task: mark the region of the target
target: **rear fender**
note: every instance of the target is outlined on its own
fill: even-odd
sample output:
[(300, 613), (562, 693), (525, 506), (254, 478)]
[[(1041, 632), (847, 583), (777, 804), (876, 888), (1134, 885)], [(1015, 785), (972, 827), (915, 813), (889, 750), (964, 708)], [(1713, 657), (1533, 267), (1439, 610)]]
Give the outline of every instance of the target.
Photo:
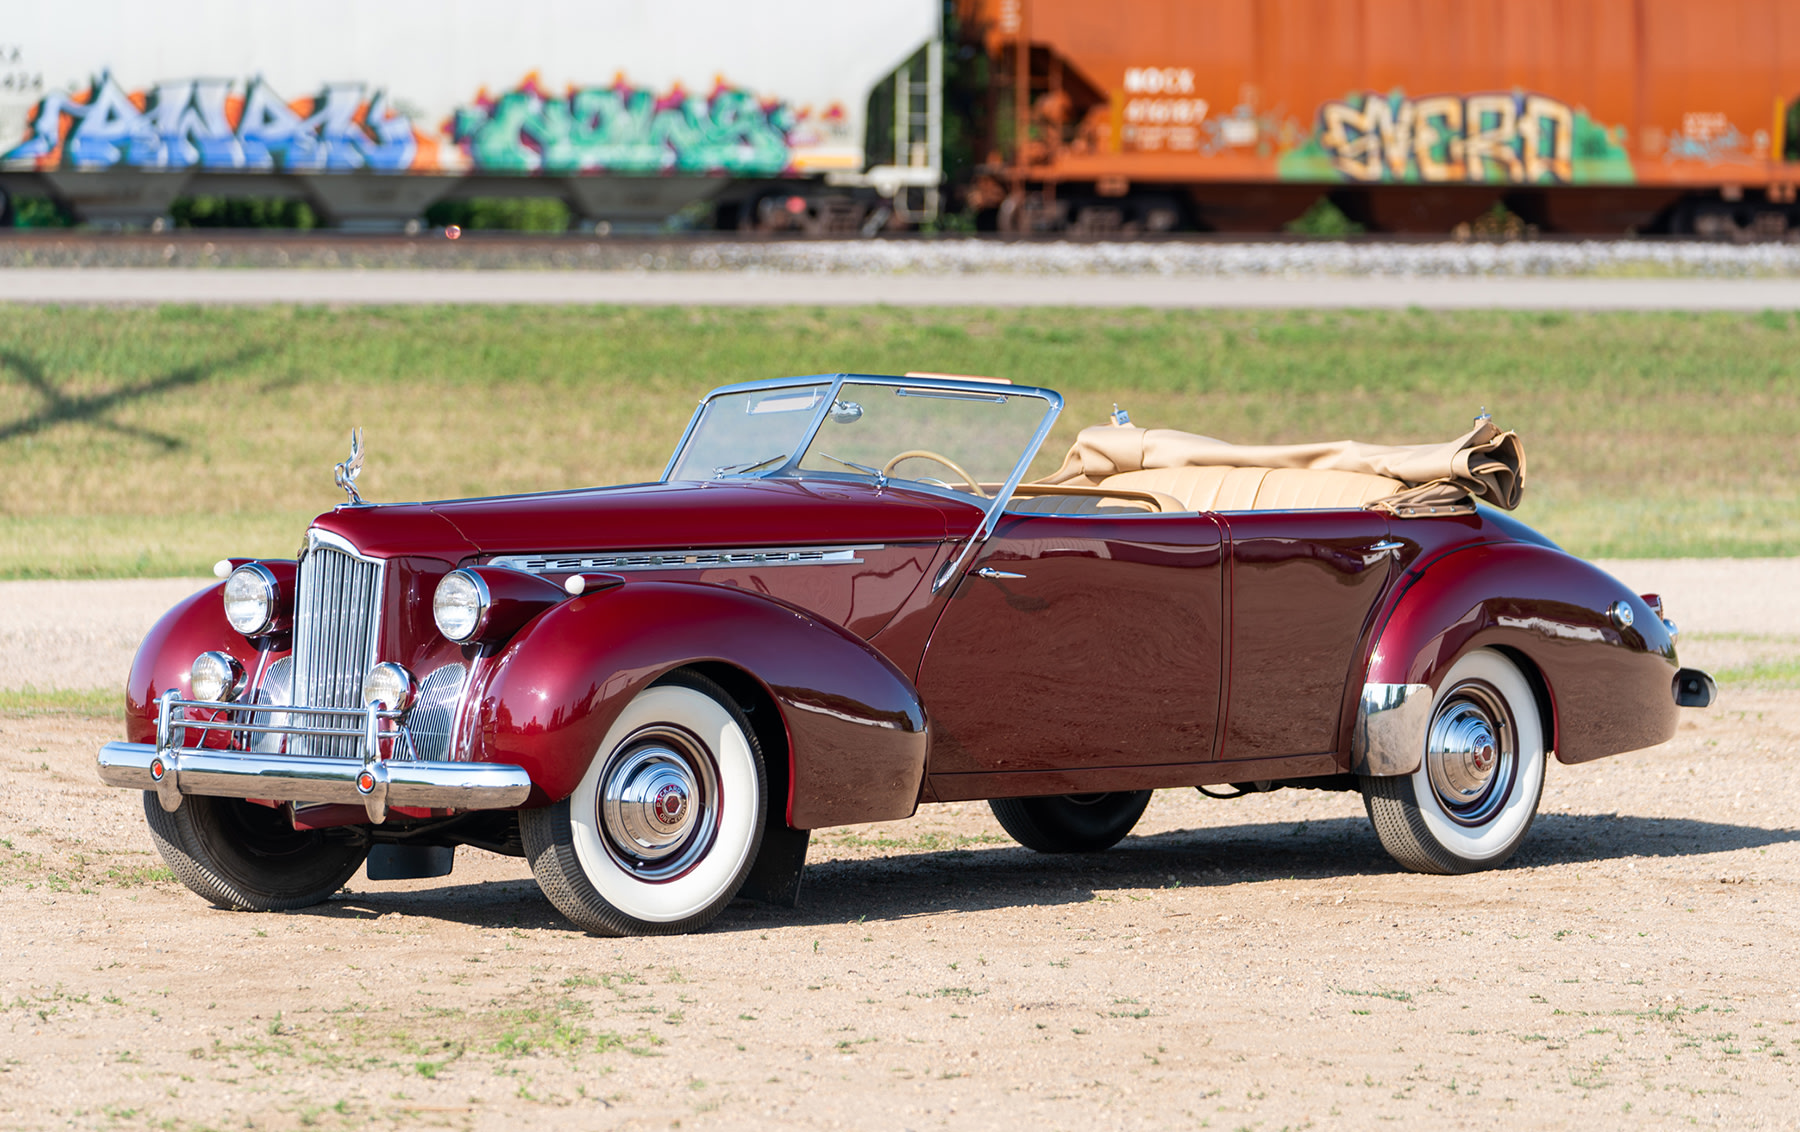
[(845, 630), (771, 598), (732, 588), (697, 583), (634, 582), (560, 603), (537, 618), (497, 655), (476, 705), (478, 758), (523, 766), (536, 786), (530, 805), (547, 804), (572, 794), (617, 715), (636, 694), (672, 669), (722, 663), (745, 672), (765, 689), (779, 712), (787, 743), (789, 789), (784, 808), (789, 826), (800, 828), (907, 817), (916, 809), (928, 748), (926, 716), (913, 685), (887, 660)]
[[(1662, 743), (1674, 735), (1678, 709), (1671, 689), (1677, 668), (1673, 641), (1660, 618), (1624, 584), (1589, 563), (1547, 546), (1496, 542), (1456, 551), (1438, 560), (1398, 596), (1376, 633), (1351, 750), (1359, 769), (1369, 770), (1364, 744), (1385, 742), (1401, 755), (1374, 762), (1380, 773), (1408, 773), (1417, 767), (1429, 713), (1397, 706), (1407, 687), (1427, 701), (1452, 663), (1471, 649), (1493, 647), (1508, 651), (1543, 692), (1546, 735), (1561, 762), (1575, 763)], [(1629, 628), (1616, 627), (1606, 612), (1615, 601), (1625, 601), (1635, 615)], [(1383, 736), (1380, 716), (1399, 726)], [(1382, 695), (1389, 697), (1390, 711), (1380, 711)]]

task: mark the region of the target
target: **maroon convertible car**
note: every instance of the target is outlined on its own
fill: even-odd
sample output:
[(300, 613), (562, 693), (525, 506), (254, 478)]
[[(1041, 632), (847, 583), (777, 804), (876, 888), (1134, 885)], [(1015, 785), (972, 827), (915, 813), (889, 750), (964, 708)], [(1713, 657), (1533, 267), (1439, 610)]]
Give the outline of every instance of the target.
[(172, 609), (144, 641), (129, 678), (126, 740), (99, 752), (102, 780), (142, 791), (152, 837), (179, 879), (210, 902), (243, 909), (290, 909), (327, 899), (365, 862), (373, 879), (446, 875), (458, 844), (528, 858), (546, 897), (579, 927), (606, 934), (679, 932), (703, 926), (737, 895), (793, 901), (812, 828), (911, 816), (920, 802), (986, 798), (1005, 830), (1034, 851), (1102, 851), (1130, 832), (1154, 788), (1201, 787), (1220, 794), (1292, 786), (1360, 790), (1381, 843), (1404, 868), (1448, 874), (1498, 866), (1528, 833), (1551, 754), (1569, 764), (1666, 741), (1682, 707), (1711, 703), (1712, 680), (1678, 665), (1663, 608), (1502, 513), (1517, 504), (1526, 469), (1518, 438), (1487, 421), (1446, 444), (1241, 446), (1126, 420), (1083, 430), (1059, 469), (1025, 482), (1062, 403), (1056, 392), (974, 377), (828, 375), (728, 386), (704, 398), (660, 482), (513, 497), (375, 506), (356, 494), (360, 436), (336, 474), (350, 501), (313, 522), (298, 560), (226, 560), (220, 583)]

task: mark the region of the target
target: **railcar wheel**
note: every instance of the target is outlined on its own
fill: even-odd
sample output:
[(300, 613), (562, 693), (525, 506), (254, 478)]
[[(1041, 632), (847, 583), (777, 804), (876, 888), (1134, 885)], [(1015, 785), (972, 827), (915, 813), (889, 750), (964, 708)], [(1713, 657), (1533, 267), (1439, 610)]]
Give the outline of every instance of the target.
[(554, 906), (581, 929), (607, 936), (673, 934), (697, 929), (713, 919), (737, 893), (754, 863), (761, 840), (767, 788), (761, 749), (743, 713), (717, 683), (691, 672), (676, 672), (639, 694), (625, 709), (602, 742), (585, 776), (569, 798), (519, 815), (522, 841), (541, 889)]
[(355, 874), (367, 855), (367, 847), (334, 830), (295, 830), (284, 811), (237, 799), (190, 795), (173, 814), (163, 809), (154, 791), (144, 793), (144, 807), (153, 842), (176, 877), (193, 892), (217, 906), (249, 911), (282, 911), (312, 906), (327, 899)]
[(1402, 867), (1422, 873), (1461, 874), (1499, 866), (1511, 856), (1528, 833), (1542, 796), (1546, 759), (1542, 723), (1531, 687), (1516, 665), (1494, 650), (1477, 650), (1459, 659), (1446, 675), (1435, 698), (1420, 768), (1410, 776), (1362, 777), (1361, 787), (1369, 817), (1384, 848)]
[(989, 800), (990, 808), (1006, 832), (1026, 848), (1045, 853), (1074, 853), (1097, 852), (1110, 848), (1130, 832), (1149, 804), (1151, 790), (1048, 797), (999, 799)]

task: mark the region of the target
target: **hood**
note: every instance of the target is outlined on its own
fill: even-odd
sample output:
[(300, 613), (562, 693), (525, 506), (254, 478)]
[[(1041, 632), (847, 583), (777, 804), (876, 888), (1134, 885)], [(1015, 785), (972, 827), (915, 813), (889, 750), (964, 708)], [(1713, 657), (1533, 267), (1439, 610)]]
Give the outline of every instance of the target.
[(458, 562), (470, 556), (528, 552), (552, 554), (614, 550), (936, 541), (968, 535), (981, 520), (978, 507), (923, 493), (843, 481), (737, 480), (733, 481), (660, 483), (480, 499), (340, 508), (315, 520), (315, 527), (342, 535), (368, 554), (381, 557), (419, 554)]

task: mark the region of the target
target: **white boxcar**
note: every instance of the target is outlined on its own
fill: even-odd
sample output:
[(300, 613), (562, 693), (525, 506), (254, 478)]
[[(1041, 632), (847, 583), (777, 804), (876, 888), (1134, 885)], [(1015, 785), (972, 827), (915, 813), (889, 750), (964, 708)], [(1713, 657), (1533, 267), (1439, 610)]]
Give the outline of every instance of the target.
[[(547, 0), (501, 7), (469, 0), (316, 0), (303, 4), (273, 0), (0, 0), (0, 179), (15, 192), (49, 191), (92, 220), (154, 217), (182, 192), (302, 196), (338, 223), (402, 223), (442, 196), (516, 192), (561, 196), (588, 219), (651, 219), (698, 200), (728, 197), (750, 207), (758, 191), (807, 182), (894, 189), (937, 185), (937, 0)], [(901, 71), (895, 151), (868, 153), (870, 94)]]

